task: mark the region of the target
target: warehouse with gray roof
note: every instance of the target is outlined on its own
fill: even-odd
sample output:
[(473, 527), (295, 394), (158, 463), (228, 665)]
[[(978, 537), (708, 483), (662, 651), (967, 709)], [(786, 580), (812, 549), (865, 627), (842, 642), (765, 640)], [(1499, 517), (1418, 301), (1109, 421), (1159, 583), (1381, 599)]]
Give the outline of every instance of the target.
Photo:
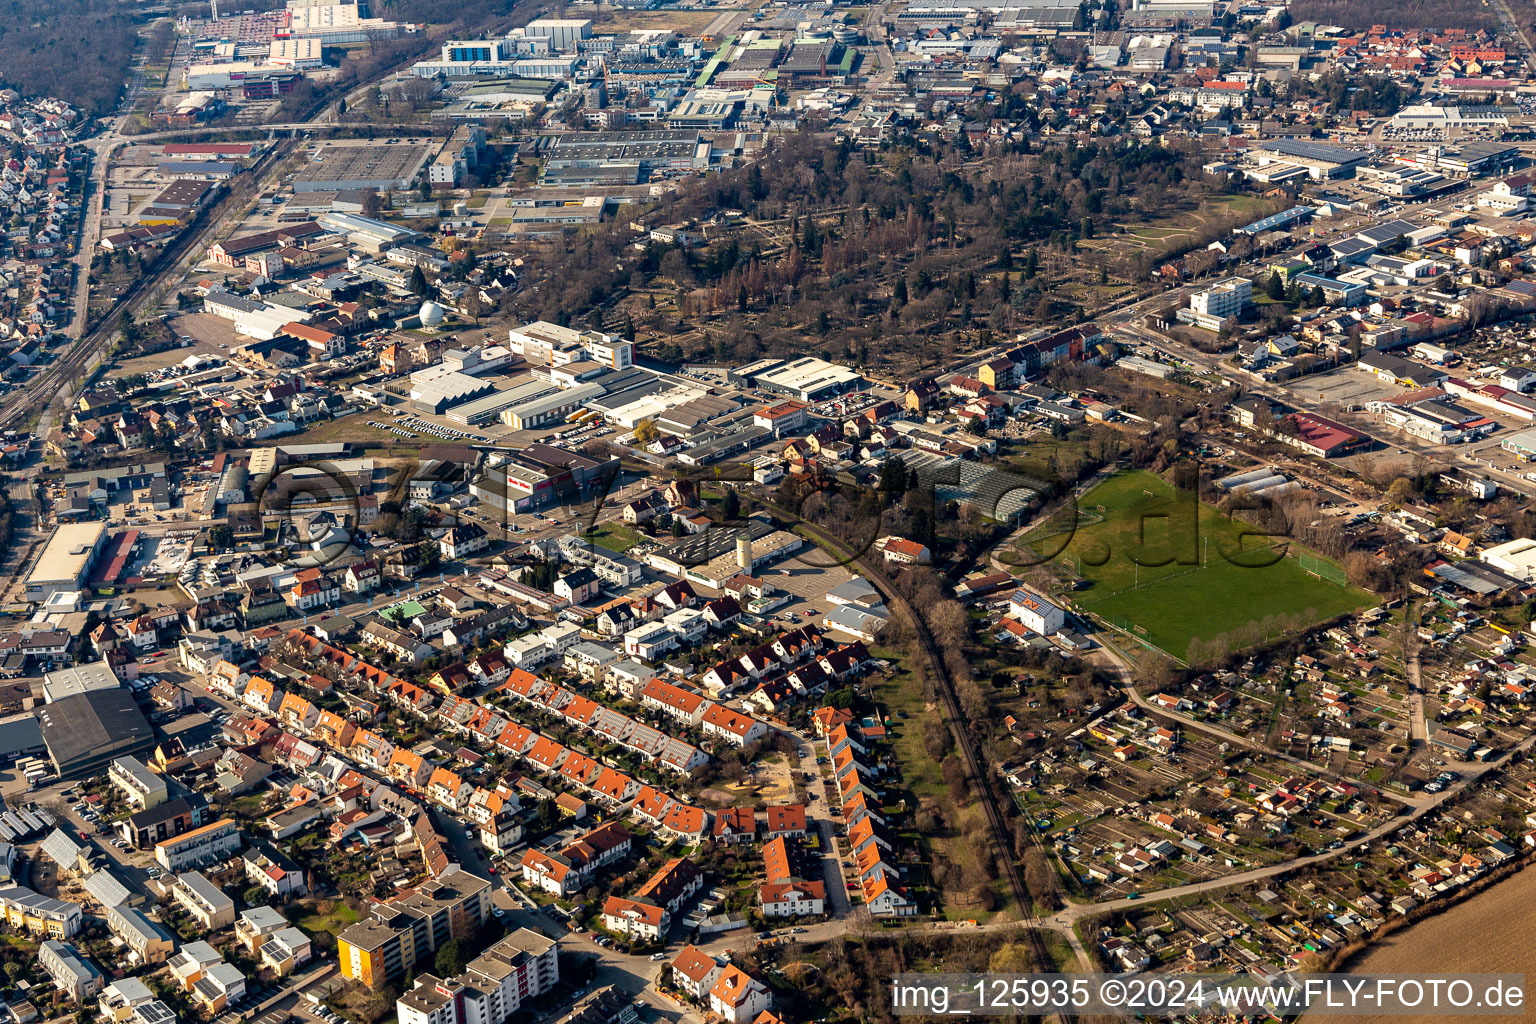
[(330, 142), (320, 146), (307, 165), (295, 174), (292, 184), (294, 192), (357, 189), (397, 190), (409, 188), (417, 179), (435, 152), (436, 144), (391, 139), (386, 141)]
[(1276, 162), (1296, 164), (1307, 168), (1312, 178), (1338, 179), (1352, 176), (1356, 168), (1367, 161), (1370, 156), (1368, 152), (1299, 139), (1281, 138), (1264, 142), (1253, 154), (1260, 166)]
[(102, 770), (117, 757), (148, 751), (154, 744), (154, 732), (129, 690), (119, 687), (69, 696), (38, 709), (37, 716), (49, 758), (61, 778)]

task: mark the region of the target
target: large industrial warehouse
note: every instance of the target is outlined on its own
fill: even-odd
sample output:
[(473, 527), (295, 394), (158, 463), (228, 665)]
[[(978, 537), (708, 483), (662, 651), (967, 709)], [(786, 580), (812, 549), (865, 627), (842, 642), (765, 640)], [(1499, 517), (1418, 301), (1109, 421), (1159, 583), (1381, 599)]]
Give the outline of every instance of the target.
[(106, 540), (107, 528), (103, 521), (73, 524), (64, 524), (57, 527), (25, 582), (27, 600), (45, 603), (57, 593), (81, 589)]
[(380, 191), (407, 189), (416, 181), (437, 148), (436, 144), (399, 140), (384, 142), (331, 142), (322, 146), (295, 176), (292, 185), (295, 192), (376, 189)]
[(49, 757), (61, 778), (100, 770), (117, 758), (150, 750), (154, 742), (153, 730), (128, 689), (117, 687), (64, 697), (39, 709), (37, 715)]

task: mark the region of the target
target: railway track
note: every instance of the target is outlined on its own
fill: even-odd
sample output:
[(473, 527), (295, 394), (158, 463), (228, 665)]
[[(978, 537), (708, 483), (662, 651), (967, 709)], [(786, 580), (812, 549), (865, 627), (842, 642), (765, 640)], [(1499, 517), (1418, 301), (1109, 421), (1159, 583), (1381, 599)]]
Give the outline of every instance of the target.
[[(969, 784), (987, 820), (994, 858), (1023, 915), (1023, 933), (1035, 969), (1042, 972), (1053, 972), (1059, 968), (1046, 948), (1032, 910), (1032, 901), (1010, 846), (1011, 837), (991, 774), (985, 770), (965, 723), (958, 696), (941, 650), (917, 611), (884, 572), (883, 567), (867, 555), (852, 556), (852, 562), (881, 593), (889, 607), (905, 615), (912, 626), (946, 710), (944, 717), (966, 770)], [(854, 554), (842, 541), (802, 521), (801, 525), (821, 542), (847, 558)], [(765, 502), (770, 510), (799, 520), (790, 510)]]
[[(118, 328), (124, 316), (133, 313), (139, 302), (159, 287), (190, 253), (203, 246), (231, 208), (247, 200), (259, 185), (262, 177), (287, 149), (275, 146), (252, 167), (248, 180), (258, 184), (232, 190), (216, 204), (200, 213), (174, 242), (161, 251), (149, 273), (135, 281), (116, 300), (97, 325), (83, 333), (80, 338), (28, 385), (25, 396), (0, 408), (0, 429), (9, 429), (42, 411), (67, 389), (77, 374), (87, 370), (91, 360)], [(78, 315), (85, 316), (87, 311), (79, 310)]]
[[(942, 652), (916, 610), (884, 574), (883, 568), (867, 556), (861, 556), (854, 562), (880, 592), (891, 607), (900, 610), (910, 621), (946, 710), (945, 718), (965, 766), (972, 791), (976, 794), (988, 822), (994, 857), (1027, 923), (1033, 923), (1032, 901), (1010, 846), (1011, 836), (989, 773), (985, 771), (969, 732), (964, 727), (964, 719), (957, 694)], [(1029, 939), (1038, 970), (1054, 970), (1054, 964), (1034, 930), (1028, 929)]]

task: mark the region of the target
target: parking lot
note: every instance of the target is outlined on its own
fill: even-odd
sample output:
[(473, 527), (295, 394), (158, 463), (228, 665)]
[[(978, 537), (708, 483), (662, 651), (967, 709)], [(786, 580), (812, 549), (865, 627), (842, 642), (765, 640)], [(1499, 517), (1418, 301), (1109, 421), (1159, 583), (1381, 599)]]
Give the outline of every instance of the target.
[(1342, 410), (1362, 407), (1369, 402), (1385, 400), (1408, 390), (1399, 385), (1383, 381), (1372, 374), (1353, 366), (1348, 366), (1287, 382), (1287, 387), (1296, 395), (1299, 403), (1334, 404)]
[(826, 597), (830, 590), (852, 579), (854, 574), (845, 566), (832, 564), (832, 557), (820, 548), (809, 547), (770, 568), (759, 570), (759, 575), (774, 586), (786, 592), (790, 599), (786, 605), (774, 613), (774, 617), (792, 626), (819, 619), (832, 608)]
[[(246, 340), (235, 333), (233, 322), (212, 314), (202, 313), (180, 313), (170, 319), (167, 326), (178, 335), (194, 339), (194, 346), (190, 351), (209, 351), (227, 355), (230, 348)], [(199, 343), (205, 348), (198, 348)]]
[(1513, 452), (1505, 450), (1501, 445), (1501, 434), (1506, 435), (1517, 428), (1510, 428), (1504, 431), (1497, 432), (1493, 436), (1462, 447), (1461, 454), (1465, 457), (1476, 461), (1496, 470), (1526, 479), (1536, 479), (1536, 466), (1529, 460)]

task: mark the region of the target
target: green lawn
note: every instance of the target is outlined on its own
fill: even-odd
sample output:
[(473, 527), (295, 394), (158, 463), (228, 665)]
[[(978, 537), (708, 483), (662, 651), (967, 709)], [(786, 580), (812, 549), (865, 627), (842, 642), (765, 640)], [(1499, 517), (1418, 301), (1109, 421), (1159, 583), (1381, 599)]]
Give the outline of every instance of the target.
[(1127, 630), (1182, 660), (1199, 653), (1192, 641), (1211, 642), (1224, 635), (1239, 648), (1373, 603), (1373, 596), (1362, 590), (1318, 579), (1301, 568), (1299, 545), (1257, 535), (1254, 528), (1194, 499), (1150, 473), (1134, 472), (1115, 475), (1079, 499), (1075, 518), (1070, 510), (1053, 517), (1024, 538), (1036, 556), (1083, 580), (1078, 589), (1062, 596), (1073, 606)]
[[(938, 712), (925, 702), (919, 678), (903, 666), (875, 683), (874, 697), (891, 721), (889, 736), (893, 753), (901, 767), (900, 785), (888, 784), (886, 796), (893, 806), (899, 799), (910, 799), (905, 813), (892, 812), (895, 830), (905, 833), (913, 828), (912, 816), (918, 806), (937, 807), (945, 824), (941, 834), (913, 836), (923, 855), (924, 866), (915, 877), (926, 883), (930, 868), (949, 862), (960, 865), (968, 878), (979, 877), (978, 845), (987, 827), (981, 807), (973, 798), (958, 805), (946, 787), (939, 764), (927, 752), (923, 738), (925, 728), (942, 728)], [(941, 915), (950, 920), (990, 920), (999, 913), (984, 910), (961, 889), (939, 895)], [(1002, 911), (1012, 907), (1012, 893), (1000, 879), (992, 885)], [(871, 653), (900, 665), (906, 660), (900, 651), (875, 647)], [(935, 898), (935, 887), (923, 885), (924, 909), (928, 909), (927, 900)]]
[(1262, 215), (1274, 208), (1274, 202), (1258, 196), (1241, 194), (1217, 198), (1210, 201), (1211, 205), (1219, 207), (1223, 213), (1238, 213), (1246, 215)]
[(235, 799), (232, 804), (237, 813), (246, 817), (254, 817), (260, 810), (265, 796), (261, 793), (250, 793)]
[(633, 527), (621, 521), (610, 521), (601, 524), (593, 531), (586, 534), (585, 537), (598, 545), (622, 554), (645, 540), (645, 536)]
[(335, 936), (359, 919), (359, 913), (344, 903), (336, 902), (328, 914), (320, 914), (313, 906), (307, 906), (301, 909), (305, 915), (294, 920), (294, 924), (307, 933), (327, 932)]

